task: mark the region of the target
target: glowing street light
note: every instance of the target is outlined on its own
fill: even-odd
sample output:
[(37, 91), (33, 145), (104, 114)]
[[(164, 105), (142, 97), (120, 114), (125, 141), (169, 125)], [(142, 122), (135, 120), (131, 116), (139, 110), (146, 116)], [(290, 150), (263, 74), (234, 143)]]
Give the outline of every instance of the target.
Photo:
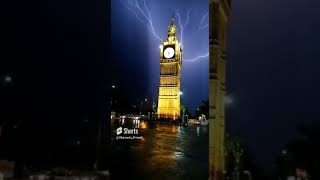
[(282, 149), (282, 154), (285, 155), (287, 155), (287, 150), (285, 148), (283, 151)]
[(8, 75), (6, 76), (5, 76), (4, 80), (7, 84), (8, 83), (12, 82), (12, 77)]
[(112, 84), (112, 88), (115, 88), (117, 86), (113, 85)]
[(183, 95), (183, 93), (184, 92), (180, 91), (180, 95)]

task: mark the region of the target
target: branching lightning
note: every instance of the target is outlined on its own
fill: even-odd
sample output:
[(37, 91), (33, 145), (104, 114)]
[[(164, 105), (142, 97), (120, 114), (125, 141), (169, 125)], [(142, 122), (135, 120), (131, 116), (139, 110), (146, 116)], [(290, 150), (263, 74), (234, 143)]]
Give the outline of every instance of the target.
[(205, 23), (207, 24), (203, 24), (204, 20), (205, 22), (206, 17), (208, 17), (208, 12), (205, 14), (204, 14), (200, 23), (198, 30), (200, 30), (204, 29), (208, 27), (208, 22)]
[(147, 25), (147, 23), (140, 18), (139, 15), (141, 14), (147, 21), (149, 25), (153, 35), (161, 42), (163, 41), (155, 31), (151, 14), (149, 9), (146, 4), (145, 0), (143, 0), (143, 5), (146, 11), (145, 13), (142, 8), (140, 6), (138, 2), (138, 0), (127, 0), (128, 4), (135, 8), (139, 11), (136, 13), (135, 14), (138, 19), (142, 22)]
[(191, 62), (194, 62), (200, 59), (205, 58), (209, 56), (209, 53), (205, 53), (207, 54), (200, 55), (192, 59), (187, 59), (183, 61)]
[[(141, 0), (140, 1), (140, 5), (138, 1), (140, 0), (124, 0), (125, 1), (129, 4), (132, 8), (131, 9), (126, 6), (126, 4), (123, 5), (126, 7), (135, 14), (136, 18), (141, 22), (150, 27), (151, 32), (155, 38), (161, 42), (164, 40), (160, 38), (160, 37), (155, 31), (155, 30), (152, 17), (149, 8), (147, 7), (146, 0)], [(182, 48), (183, 48), (183, 36), (185, 27), (188, 25), (190, 17), (190, 11), (192, 10), (188, 10), (187, 13), (185, 23), (182, 23), (181, 19), (181, 15), (179, 9), (177, 9), (176, 12), (178, 19), (178, 27), (180, 31), (180, 40)], [(204, 29), (208, 27), (208, 22), (204, 23), (206, 19), (207, 16), (208, 18), (208, 13), (207, 13), (202, 17), (198, 30), (200, 30)], [(190, 62), (194, 62), (198, 60), (203, 58), (207, 58), (209, 56), (209, 52), (206, 53), (191, 59), (185, 59), (182, 61)]]
[[(187, 11), (187, 15), (186, 20), (184, 24), (182, 24), (181, 20), (181, 16), (178, 8), (176, 12), (177, 13), (179, 24), (180, 34), (180, 38), (182, 49), (183, 47), (183, 34), (184, 28), (188, 25), (190, 13), (190, 10)], [(194, 62), (200, 59), (205, 58), (209, 56), (209, 55), (208, 51), (207, 53), (203, 54), (191, 59), (185, 59), (182, 61), (190, 62)], [(209, 26), (208, 25), (208, 24), (205, 26), (200, 26), (202, 25), (204, 20), (205, 20), (206, 16), (208, 16), (208, 13), (206, 13), (203, 17), (200, 23), (200, 24), (199, 28), (203, 29)]]
[(181, 46), (183, 49), (183, 33), (184, 29), (188, 24), (189, 20), (190, 10), (187, 11), (187, 15), (186, 20), (184, 24), (182, 24), (181, 19), (180, 13), (178, 8), (176, 12), (177, 13), (179, 24), (180, 32), (180, 36)]

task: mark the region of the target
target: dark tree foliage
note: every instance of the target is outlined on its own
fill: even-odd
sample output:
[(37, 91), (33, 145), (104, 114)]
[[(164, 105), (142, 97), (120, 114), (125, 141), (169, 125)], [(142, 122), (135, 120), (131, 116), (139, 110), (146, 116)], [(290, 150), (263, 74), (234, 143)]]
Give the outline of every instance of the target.
[[(257, 179), (262, 180), (266, 179), (262, 171), (256, 164), (253, 157), (252, 158), (251, 153), (248, 146), (246, 145), (245, 140), (241, 139), (237, 137), (231, 136), (227, 134), (225, 138), (225, 143), (226, 163), (226, 168), (227, 176), (232, 177), (237, 167), (240, 173), (239, 179), (242, 180), (246, 180), (249, 178), (247, 174), (243, 172), (247, 171), (252, 175), (252, 179)], [(236, 159), (236, 154), (238, 153), (241, 152), (241, 155), (239, 159), (239, 164), (237, 164)]]

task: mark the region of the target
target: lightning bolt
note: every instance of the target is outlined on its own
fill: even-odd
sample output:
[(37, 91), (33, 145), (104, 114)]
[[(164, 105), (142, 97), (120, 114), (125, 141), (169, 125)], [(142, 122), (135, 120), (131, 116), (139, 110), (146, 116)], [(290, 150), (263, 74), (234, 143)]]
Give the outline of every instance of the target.
[[(192, 59), (186, 59), (183, 61), (190, 62), (194, 62), (200, 59), (201, 59), (209, 57), (209, 52), (206, 53), (202, 55), (200, 55)], [(198, 29), (199, 31), (208, 27), (208, 23), (207, 23), (203, 25), (203, 23), (208, 15), (208, 12), (204, 14), (200, 22), (200, 24)]]
[[(159, 40), (161, 42), (163, 41), (160, 37), (155, 31), (155, 29), (153, 23), (152, 17), (149, 9), (146, 4), (146, 2), (147, 1), (143, 0), (143, 4), (145, 11), (141, 8), (139, 2), (138, 4), (138, 0), (127, 0), (127, 3), (131, 6), (135, 8), (139, 12), (135, 13), (135, 14), (137, 18), (138, 19), (143, 23), (150, 26), (151, 31), (155, 38)], [(142, 15), (145, 19), (147, 22), (147, 23), (140, 18), (139, 15)]]
[(207, 23), (203, 25), (204, 20), (205, 20), (208, 15), (208, 12), (204, 14), (202, 18), (198, 29), (199, 31), (208, 27), (208, 21)]
[[(160, 37), (156, 32), (154, 26), (152, 17), (149, 8), (148, 8), (145, 0), (140, 0), (140, 2), (143, 1), (143, 2), (139, 4), (138, 0), (121, 0), (122, 4), (129, 10), (134, 13), (137, 19), (141, 22), (150, 27), (151, 32), (155, 38), (161, 42), (164, 40), (160, 38)], [(181, 15), (179, 9), (177, 9), (176, 12), (178, 19), (178, 24), (180, 32), (180, 40), (182, 48), (183, 48), (183, 36), (185, 27), (187, 26), (189, 22), (190, 14), (191, 10), (189, 9), (187, 12), (185, 23), (182, 23), (181, 19)], [(182, 61), (190, 62), (194, 62), (200, 59), (201, 59), (205, 58), (209, 56), (209, 52), (206, 53), (195, 57), (196, 58), (189, 59), (185, 59)], [(205, 13), (202, 18), (199, 27), (199, 31), (208, 27), (208, 23), (207, 23), (203, 25), (203, 24), (205, 20), (209, 13)], [(128, 2), (126, 3), (131, 6), (131, 9), (127, 7), (125, 2), (124, 4), (123, 1), (124, 1)], [(132, 10), (133, 7), (134, 10)]]
[[(178, 20), (180, 31), (180, 36), (181, 46), (183, 49), (183, 34), (184, 28), (188, 25), (190, 13), (191, 10), (189, 10), (187, 11), (187, 15), (186, 20), (184, 24), (182, 24), (181, 20), (181, 16), (178, 8), (176, 11), (177, 17), (178, 15)], [(194, 62), (200, 59), (205, 58), (209, 56), (209, 53), (208, 52), (202, 55), (200, 55), (192, 59), (186, 59), (183, 61), (190, 62)], [(208, 13), (206, 13), (202, 18), (202, 20), (201, 20), (199, 28), (204, 29), (205, 27), (206, 26), (201, 26), (203, 22), (204, 21), (206, 16), (208, 16)], [(208, 26), (208, 25), (209, 24), (205, 25)]]
[(205, 58), (209, 56), (209, 53), (205, 53), (207, 54), (200, 55), (192, 59), (187, 59), (183, 61), (191, 62), (194, 62), (200, 59)]
[(178, 17), (180, 32), (180, 36), (181, 46), (183, 49), (183, 33), (184, 29), (188, 24), (189, 20), (190, 10), (187, 11), (187, 15), (186, 20), (184, 24), (182, 24), (181, 19), (180, 13), (178, 8), (176, 11), (176, 13)]

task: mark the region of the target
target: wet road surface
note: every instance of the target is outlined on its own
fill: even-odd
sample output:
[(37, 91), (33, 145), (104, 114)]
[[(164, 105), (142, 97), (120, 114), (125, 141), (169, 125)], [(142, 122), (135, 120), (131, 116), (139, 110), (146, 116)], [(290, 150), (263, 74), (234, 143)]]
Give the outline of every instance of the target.
[[(185, 180), (189, 179), (202, 180), (208, 179), (208, 130), (206, 126), (189, 126), (185, 127), (181, 126), (166, 124), (154, 123), (150, 123), (137, 120), (113, 120), (112, 124), (113, 128), (113, 135), (111, 155), (111, 179), (140, 179), (165, 180), (178, 179)], [(133, 136), (140, 137), (142, 135), (143, 139), (117, 139), (116, 129), (119, 127), (138, 128), (138, 134)], [(125, 136), (123, 133), (117, 136)]]

